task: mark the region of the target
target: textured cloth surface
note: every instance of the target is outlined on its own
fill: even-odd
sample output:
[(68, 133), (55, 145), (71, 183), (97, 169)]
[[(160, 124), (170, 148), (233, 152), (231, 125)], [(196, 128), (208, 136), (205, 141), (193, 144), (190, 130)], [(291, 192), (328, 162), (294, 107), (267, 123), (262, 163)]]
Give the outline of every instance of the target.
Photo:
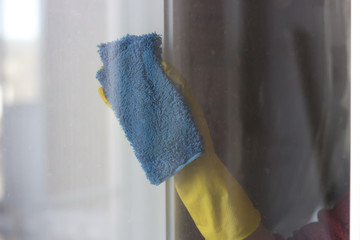
[[(332, 210), (321, 210), (318, 214), (319, 222), (310, 223), (306, 225), (299, 230), (295, 231), (292, 237), (291, 237), (286, 240), (349, 240), (349, 227), (350, 219), (349, 212), (350, 214), (349, 207), (350, 202), (349, 197), (349, 191), (335, 206)], [(285, 240), (281, 235), (275, 234), (276, 240)]]
[(128, 35), (116, 41), (99, 45), (99, 53), (104, 66), (98, 71), (96, 76), (103, 88), (106, 96), (134, 150), (135, 154), (151, 183), (157, 185), (172, 176), (204, 152), (202, 138), (197, 129), (188, 107), (185, 103), (182, 95), (178, 92), (177, 85), (171, 82), (164, 73), (161, 66), (161, 37), (154, 33), (138, 36)]

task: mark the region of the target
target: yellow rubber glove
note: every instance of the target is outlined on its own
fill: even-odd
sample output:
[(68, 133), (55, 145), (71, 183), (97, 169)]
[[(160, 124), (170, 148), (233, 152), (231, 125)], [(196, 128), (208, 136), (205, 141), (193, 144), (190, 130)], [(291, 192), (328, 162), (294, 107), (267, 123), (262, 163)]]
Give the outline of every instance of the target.
[(101, 86), (98, 90), (100, 96), (104, 102), (108, 107), (112, 108), (106, 96), (103, 88)]
[[(261, 219), (259, 212), (255, 209), (240, 185), (232, 176), (215, 153), (207, 124), (204, 117), (201, 109), (190, 89), (181, 74), (177, 71), (169, 64), (162, 62), (163, 69), (170, 80), (181, 87), (181, 92), (190, 108), (198, 129), (203, 137), (205, 147), (205, 151), (202, 155), (187, 166), (174, 176), (176, 190), (199, 230), (206, 240), (239, 240), (244, 239), (250, 235), (259, 227)], [(111, 108), (101, 87), (99, 92), (105, 103)]]
[(180, 197), (190, 214), (199, 230), (206, 240), (221, 240), (244, 239), (250, 235), (258, 228), (261, 219), (259, 213), (254, 207), (241, 186), (233, 177), (225, 167), (214, 151), (213, 145), (206, 121), (204, 117), (201, 109), (190, 89), (181, 74), (168, 64), (163, 61), (162, 65), (165, 73), (173, 82), (181, 86), (181, 92), (190, 108), (198, 129), (203, 137), (205, 148), (205, 153), (188, 165), (181, 171), (174, 176), (176, 189)]

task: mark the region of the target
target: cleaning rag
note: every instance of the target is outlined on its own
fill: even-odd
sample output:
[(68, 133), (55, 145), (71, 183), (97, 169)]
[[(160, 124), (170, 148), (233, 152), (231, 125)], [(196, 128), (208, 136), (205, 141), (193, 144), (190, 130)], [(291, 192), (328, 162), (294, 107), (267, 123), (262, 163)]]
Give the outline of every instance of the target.
[(128, 35), (114, 42), (100, 44), (98, 51), (104, 66), (98, 71), (96, 76), (103, 89), (103, 93), (111, 106), (125, 133), (134, 150), (136, 156), (145, 172), (147, 177), (152, 184), (158, 185), (178, 172), (188, 164), (200, 156), (204, 151), (203, 141), (192, 117), (190, 110), (179, 91), (178, 86), (170, 81), (163, 71), (161, 64), (161, 37), (155, 33), (138, 36)]

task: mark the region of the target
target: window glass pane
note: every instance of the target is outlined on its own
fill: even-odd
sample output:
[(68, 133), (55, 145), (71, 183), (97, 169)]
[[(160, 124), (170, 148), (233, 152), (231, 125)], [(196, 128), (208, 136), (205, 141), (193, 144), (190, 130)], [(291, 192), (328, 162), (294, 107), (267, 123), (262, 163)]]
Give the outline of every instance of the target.
[(0, 239), (9, 240), (32, 239), (36, 240), (105, 239), (165, 239), (165, 186), (154, 187), (148, 183), (119, 124), (98, 94), (99, 83), (95, 77), (97, 70), (102, 66), (97, 51), (97, 45), (103, 42), (111, 41), (128, 33), (141, 34), (153, 31), (163, 33), (163, 2), (158, 0), (154, 1), (133, 1), (96, 0), (92, 1), (0, 0), (0, 23), (1, 29), (0, 44), (1, 110), (0, 219)]

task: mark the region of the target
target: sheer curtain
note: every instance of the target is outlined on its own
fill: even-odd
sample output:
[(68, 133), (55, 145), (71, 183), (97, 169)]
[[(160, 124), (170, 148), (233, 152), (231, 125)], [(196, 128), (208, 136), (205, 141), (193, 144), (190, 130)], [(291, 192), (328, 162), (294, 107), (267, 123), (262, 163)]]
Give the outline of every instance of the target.
[(141, 34), (155, 31), (159, 33), (163, 33), (163, 1), (150, 1), (81, 0), (77, 1), (15, 0), (2, 0), (0, 10), (1, 40), (0, 44), (1, 54), (0, 60), (1, 80), (1, 124), (0, 239), (9, 240), (32, 239), (36, 240), (61, 239), (165, 239), (165, 186), (154, 187), (148, 183), (120, 127), (112, 113), (102, 101), (97, 92), (99, 85), (95, 77), (96, 71), (101, 65), (96, 45), (102, 42), (112, 41), (126, 34)]

